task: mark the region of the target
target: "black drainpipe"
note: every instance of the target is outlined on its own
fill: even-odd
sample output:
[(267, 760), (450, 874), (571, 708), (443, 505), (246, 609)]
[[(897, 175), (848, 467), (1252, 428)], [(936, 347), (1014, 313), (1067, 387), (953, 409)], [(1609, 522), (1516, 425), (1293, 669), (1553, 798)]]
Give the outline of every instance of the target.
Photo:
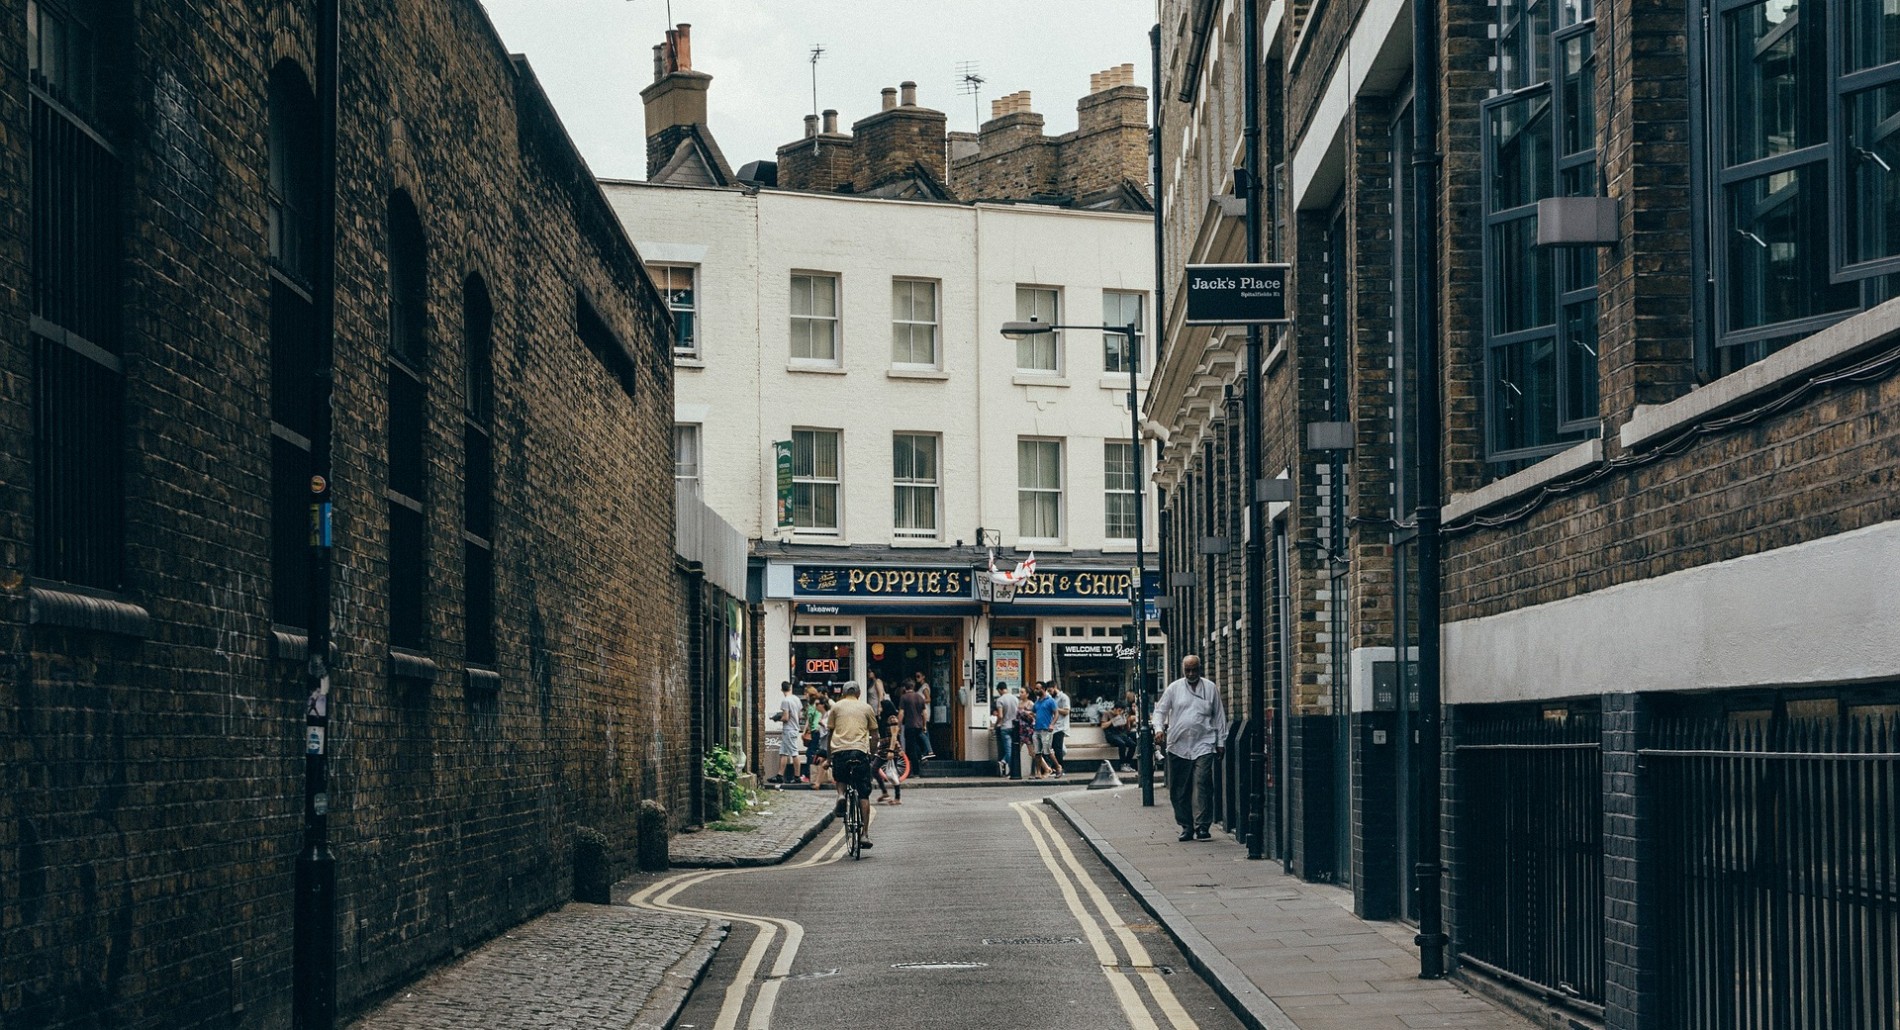
[[(1245, 614), (1247, 664), (1248, 717), (1252, 732), (1248, 774), (1247, 846), (1249, 859), (1265, 859), (1267, 733), (1265, 621), (1269, 612), (1264, 585), (1265, 555), (1264, 508), (1259, 496), (1263, 477), (1262, 432), (1262, 327), (1256, 324), (1247, 326), (1244, 414), (1246, 472), (1242, 488), (1246, 499)], [(1253, 265), (1262, 261), (1262, 227), (1260, 157), (1260, 23), (1256, 0), (1245, 0), (1243, 7), (1244, 120), (1244, 178), (1246, 261)]]

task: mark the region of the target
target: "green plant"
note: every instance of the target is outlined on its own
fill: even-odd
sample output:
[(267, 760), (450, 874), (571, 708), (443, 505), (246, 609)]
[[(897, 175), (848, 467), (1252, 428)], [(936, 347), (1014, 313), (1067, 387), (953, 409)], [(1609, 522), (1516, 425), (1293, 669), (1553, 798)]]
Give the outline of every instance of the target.
[(753, 802), (751, 791), (740, 784), (741, 771), (733, 754), (722, 746), (714, 746), (703, 760), (703, 774), (708, 778), (722, 783), (721, 796), (724, 800), (722, 815), (743, 813), (751, 807)]

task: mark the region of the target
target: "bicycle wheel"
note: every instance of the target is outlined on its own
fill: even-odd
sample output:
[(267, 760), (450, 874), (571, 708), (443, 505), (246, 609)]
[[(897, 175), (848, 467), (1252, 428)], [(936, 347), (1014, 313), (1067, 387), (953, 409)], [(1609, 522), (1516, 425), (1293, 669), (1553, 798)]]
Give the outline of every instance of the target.
[(861, 856), (862, 820), (858, 791), (853, 787), (849, 787), (844, 791), (845, 809), (845, 827), (847, 838), (847, 849), (852, 858), (857, 861)]

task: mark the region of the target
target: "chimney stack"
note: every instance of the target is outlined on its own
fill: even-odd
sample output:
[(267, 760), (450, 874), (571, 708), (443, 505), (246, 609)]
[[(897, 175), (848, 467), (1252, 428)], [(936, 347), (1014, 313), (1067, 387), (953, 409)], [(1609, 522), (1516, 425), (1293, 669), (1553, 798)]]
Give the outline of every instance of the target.
[(869, 192), (909, 178), (920, 165), (940, 184), (947, 183), (946, 133), (948, 120), (943, 112), (918, 106), (915, 81), (905, 80), (899, 88), (883, 88), (881, 109), (852, 126), (855, 149), (852, 181), (857, 192)]
[(707, 92), (712, 76), (691, 69), (690, 24), (682, 23), (666, 31), (665, 42), (654, 48), (654, 82), (640, 92), (644, 106), (648, 159), (648, 175), (652, 176), (670, 160), (683, 140), (692, 134), (695, 126), (703, 130), (707, 119)]

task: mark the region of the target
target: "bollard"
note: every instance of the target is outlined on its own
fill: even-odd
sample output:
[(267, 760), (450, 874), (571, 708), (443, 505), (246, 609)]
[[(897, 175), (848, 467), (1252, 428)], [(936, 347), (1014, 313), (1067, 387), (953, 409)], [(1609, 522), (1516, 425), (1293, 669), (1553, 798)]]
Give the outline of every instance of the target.
[(647, 798), (639, 803), (636, 818), (637, 863), (641, 871), (664, 871), (670, 867), (667, 809), (656, 801)]
[(579, 827), (576, 832), (574, 855), (573, 897), (575, 901), (602, 905), (611, 903), (611, 876), (606, 834), (588, 827)]
[(1115, 771), (1111, 762), (1103, 759), (1093, 779), (1088, 785), (1087, 789), (1092, 790), (1116, 788), (1122, 785)]

